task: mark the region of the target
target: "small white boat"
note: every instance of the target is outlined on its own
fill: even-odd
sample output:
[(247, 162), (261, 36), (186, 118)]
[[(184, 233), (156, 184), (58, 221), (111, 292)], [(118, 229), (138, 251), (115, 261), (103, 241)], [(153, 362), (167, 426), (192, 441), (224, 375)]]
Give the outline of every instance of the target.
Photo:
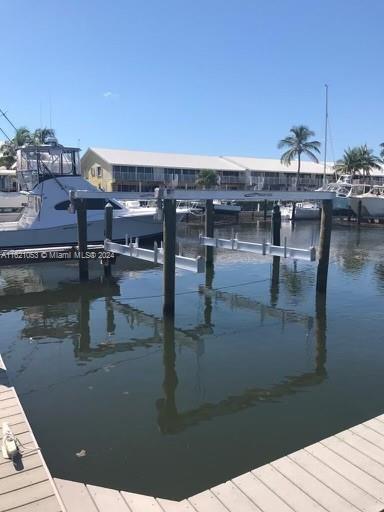
[[(321, 209), (317, 204), (308, 202), (302, 202), (300, 203), (296, 203), (295, 214), (295, 220), (311, 220), (320, 218)], [(293, 205), (287, 206), (281, 206), (280, 209), (281, 214), (281, 218), (285, 220), (292, 220), (293, 210)]]
[[(26, 204), (19, 220), (15, 222), (3, 222), (0, 226), (0, 249), (76, 244), (78, 239), (77, 230), (77, 216), (70, 207), (69, 192), (73, 190), (97, 191), (97, 189), (82, 177), (80, 171), (79, 149), (60, 146), (55, 142), (40, 146), (27, 146), (19, 149), (17, 168), (19, 182), (23, 188)], [(103, 242), (104, 236), (104, 207), (108, 201), (114, 207), (113, 240), (123, 240), (127, 237), (152, 238), (162, 233), (163, 226), (156, 216), (156, 208), (145, 208), (135, 205), (131, 208), (125, 207), (117, 201), (104, 198), (90, 198), (85, 200), (87, 211), (87, 238), (89, 243)], [(177, 209), (177, 219), (181, 220), (188, 209)]]
[(217, 200), (213, 200), (214, 209), (215, 213), (226, 214), (236, 214), (240, 212), (241, 210), (241, 206), (234, 204), (234, 202)]

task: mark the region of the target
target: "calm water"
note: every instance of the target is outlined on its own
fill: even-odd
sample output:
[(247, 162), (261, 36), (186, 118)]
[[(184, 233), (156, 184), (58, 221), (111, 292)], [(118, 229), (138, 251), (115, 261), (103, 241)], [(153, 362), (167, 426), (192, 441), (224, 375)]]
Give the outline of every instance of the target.
[[(121, 260), (114, 268), (114, 282), (102, 282), (99, 265), (92, 265), (89, 285), (76, 283), (77, 267), (68, 262), (0, 268), (0, 300), (2, 332), (0, 350), (54, 476), (143, 493), (178, 499), (200, 491), (383, 412), (384, 324), (384, 229), (334, 227), (327, 304), (314, 302), (315, 264), (282, 260), (279, 274), (270, 260), (243, 253), (219, 252), (216, 256), (214, 276), (194, 275), (179, 270), (177, 280), (177, 312), (174, 328), (161, 320), (162, 272), (156, 267)], [(318, 241), (318, 224), (298, 224), (293, 234), (286, 223), (283, 234), (297, 246), (306, 247)], [(196, 254), (197, 229), (182, 226), (180, 232), (184, 254)], [(261, 225), (238, 227), (239, 238), (258, 241), (270, 236)], [(231, 227), (216, 229), (221, 236), (230, 235)], [(85, 457), (75, 455), (85, 449)]]

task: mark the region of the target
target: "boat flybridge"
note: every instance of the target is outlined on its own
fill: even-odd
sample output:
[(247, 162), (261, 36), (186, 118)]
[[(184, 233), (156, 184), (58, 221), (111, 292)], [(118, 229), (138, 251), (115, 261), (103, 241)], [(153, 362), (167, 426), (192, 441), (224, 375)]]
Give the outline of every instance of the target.
[[(25, 196), (26, 204), (19, 220), (15, 222), (5, 222), (0, 224), (0, 249), (13, 248), (69, 245), (77, 243), (77, 217), (70, 204), (69, 195), (70, 190), (78, 190), (94, 192), (99, 190), (82, 177), (80, 170), (79, 148), (60, 146), (54, 138), (48, 144), (37, 146), (27, 146), (19, 148), (17, 152), (17, 174), (22, 192)], [(100, 197), (86, 199), (87, 217), (87, 238), (89, 243), (101, 242), (104, 238), (104, 208), (108, 201), (112, 204), (114, 211), (113, 240), (123, 240), (127, 237), (152, 238), (162, 233), (162, 223), (156, 219), (156, 208), (127, 207), (115, 200)], [(178, 221), (185, 214), (186, 210), (177, 209)]]

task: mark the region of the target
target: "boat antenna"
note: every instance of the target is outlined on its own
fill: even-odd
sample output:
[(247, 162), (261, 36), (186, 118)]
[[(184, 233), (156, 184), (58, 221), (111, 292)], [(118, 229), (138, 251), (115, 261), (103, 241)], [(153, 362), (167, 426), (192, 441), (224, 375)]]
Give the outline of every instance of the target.
[(11, 121), (3, 110), (0, 109), (0, 113), (8, 122), (14, 129), (17, 133), (17, 129), (16, 127)]
[(327, 145), (328, 117), (328, 84), (325, 84), (325, 120), (324, 141), (324, 158), (323, 179), (323, 186), (325, 186), (327, 181), (326, 169), (327, 159)]

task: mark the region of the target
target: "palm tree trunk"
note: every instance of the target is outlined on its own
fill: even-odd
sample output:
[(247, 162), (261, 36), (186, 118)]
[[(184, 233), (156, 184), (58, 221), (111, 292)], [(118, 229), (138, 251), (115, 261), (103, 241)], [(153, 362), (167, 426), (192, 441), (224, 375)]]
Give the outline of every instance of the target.
[[(299, 151), (298, 156), (298, 163), (297, 174), (295, 190), (297, 191), (299, 183), (300, 170), (301, 166), (301, 154)], [(296, 202), (293, 202), (291, 219), (294, 223), (295, 219), (296, 207)]]

